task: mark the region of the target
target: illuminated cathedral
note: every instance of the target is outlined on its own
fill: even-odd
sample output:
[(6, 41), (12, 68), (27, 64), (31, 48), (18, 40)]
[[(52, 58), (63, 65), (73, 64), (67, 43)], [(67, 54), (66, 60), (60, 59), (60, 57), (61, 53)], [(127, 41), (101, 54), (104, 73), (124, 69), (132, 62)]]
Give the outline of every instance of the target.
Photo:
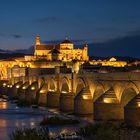
[(36, 42), (35, 47), (34, 56), (38, 57), (36, 58), (42, 57), (46, 58), (46, 59), (51, 61), (55, 60), (66, 61), (76, 60), (87, 61), (89, 60), (88, 51), (87, 43), (83, 48), (84, 49), (78, 49), (80, 48), (76, 49), (74, 48), (74, 44), (67, 38), (62, 42), (59, 44), (41, 44), (40, 39), (40, 38), (38, 35), (36, 38)]
[(75, 48), (74, 44), (67, 38), (59, 44), (42, 44), (40, 40), (40, 36), (37, 36), (36, 39), (34, 47), (34, 54), (30, 56), (26, 56), (18, 58), (15, 58), (0, 60), (0, 79), (8, 79), (12, 77), (16, 77), (25, 76), (26, 74), (27, 69), (29, 70), (36, 69), (39, 73), (40, 69), (50, 69), (52, 68), (66, 66), (67, 68), (71, 68), (75, 73), (78, 73), (79, 70), (81, 65), (86, 62), (88, 62), (92, 65), (110, 66), (113, 67), (124, 67), (128, 64), (127, 63), (126, 61), (119, 61), (114, 58), (112, 58), (109, 60), (89, 60), (88, 51), (88, 46), (87, 44), (83, 45), (83, 48)]

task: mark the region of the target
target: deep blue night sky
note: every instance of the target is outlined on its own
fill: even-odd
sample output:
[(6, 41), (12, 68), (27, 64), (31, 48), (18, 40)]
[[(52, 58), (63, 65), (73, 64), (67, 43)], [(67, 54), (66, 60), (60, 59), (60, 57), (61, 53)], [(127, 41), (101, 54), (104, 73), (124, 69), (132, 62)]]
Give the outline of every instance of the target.
[[(140, 36), (140, 10), (139, 8), (140, 4), (140, 0), (1, 0), (0, 3), (0, 49), (25, 49), (34, 44), (36, 34), (40, 35), (42, 41), (60, 40), (68, 37), (74, 40), (82, 40), (87, 42), (96, 44), (101, 43), (105, 43), (114, 40), (119, 40), (126, 37)], [(131, 52), (129, 55), (134, 55), (135, 52)], [(93, 54), (94, 52), (94, 44), (93, 46)], [(112, 50), (114, 47), (112, 44)], [(128, 46), (121, 46), (124, 47)]]

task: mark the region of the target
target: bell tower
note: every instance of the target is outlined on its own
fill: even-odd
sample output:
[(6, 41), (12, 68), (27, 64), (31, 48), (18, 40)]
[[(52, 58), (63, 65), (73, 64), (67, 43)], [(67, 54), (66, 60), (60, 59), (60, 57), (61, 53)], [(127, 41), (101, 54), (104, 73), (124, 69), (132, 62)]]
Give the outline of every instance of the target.
[(36, 37), (36, 40), (34, 48), (34, 54), (35, 56), (39, 54), (38, 53), (37, 47), (41, 45), (40, 42), (40, 36), (38, 34)]
[(34, 45), (40, 45), (40, 36), (36, 36), (36, 44)]

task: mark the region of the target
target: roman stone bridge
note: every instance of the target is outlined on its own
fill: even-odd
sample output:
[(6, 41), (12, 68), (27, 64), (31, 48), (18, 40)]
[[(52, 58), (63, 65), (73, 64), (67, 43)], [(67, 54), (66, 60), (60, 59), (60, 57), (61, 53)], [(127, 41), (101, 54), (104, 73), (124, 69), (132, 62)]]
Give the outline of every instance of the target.
[(131, 122), (135, 121), (136, 122), (140, 122), (140, 72), (120, 72), (104, 73), (88, 72), (82, 71), (77, 74), (75, 73), (66, 73), (68, 74), (60, 73), (51, 74), (46, 75), (25, 77), (13, 78), (11, 80), (1, 83), (1, 92), (6, 93), (13, 98), (17, 97), (21, 100), (25, 100), (31, 103), (36, 103), (40, 104), (45, 105), (52, 108), (58, 108), (62, 111), (67, 112), (73, 112), (77, 114), (84, 115), (93, 114), (95, 120), (125, 120)]

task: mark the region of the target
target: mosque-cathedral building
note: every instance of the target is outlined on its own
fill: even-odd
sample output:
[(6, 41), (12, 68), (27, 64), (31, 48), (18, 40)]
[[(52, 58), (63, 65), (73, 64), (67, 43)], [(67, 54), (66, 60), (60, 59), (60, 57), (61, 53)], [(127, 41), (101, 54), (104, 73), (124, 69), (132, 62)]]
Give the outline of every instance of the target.
[(54, 68), (57, 66), (66, 66), (73, 69), (73, 71), (78, 72), (80, 68), (80, 67), (83, 63), (88, 62), (92, 65), (110, 66), (115, 67), (123, 67), (127, 65), (127, 62), (125, 61), (118, 61), (114, 58), (110, 58), (110, 60), (90, 60), (89, 62), (88, 50), (88, 46), (87, 44), (83, 45), (83, 48), (75, 48), (73, 43), (67, 38), (59, 44), (42, 44), (40, 40), (40, 36), (38, 36), (37, 35), (36, 40), (34, 47), (34, 55), (30, 56), (27, 56), (20, 58), (5, 59), (0, 61), (0, 79), (5, 79), (18, 76), (25, 76), (26, 74), (25, 72), (27, 68), (33, 69), (50, 68)]
[(88, 48), (86, 44), (83, 48), (84, 49), (76, 49), (74, 48), (74, 44), (68, 39), (67, 38), (62, 42), (59, 44), (41, 44), (40, 39), (40, 38), (38, 35), (36, 38), (36, 42), (35, 47), (34, 56), (39, 57), (44, 57), (48, 60), (53, 61), (53, 60), (68, 61), (75, 60), (88, 61), (89, 59), (88, 52)]

